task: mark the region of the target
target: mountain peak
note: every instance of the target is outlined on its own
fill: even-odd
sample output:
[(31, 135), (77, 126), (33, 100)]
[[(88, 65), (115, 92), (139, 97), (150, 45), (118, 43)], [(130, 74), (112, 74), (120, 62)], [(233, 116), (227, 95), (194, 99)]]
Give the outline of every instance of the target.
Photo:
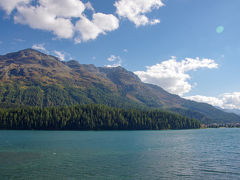
[(42, 64), (47, 66), (51, 66), (60, 65), (60, 60), (56, 57), (49, 55), (43, 53), (39, 51), (34, 49), (29, 48), (27, 49), (21, 50), (19, 51), (6, 54), (7, 55), (0, 56), (1, 61), (3, 61), (0, 63), (13, 64)]
[(16, 52), (9, 53), (3, 56), (11, 57), (18, 56), (22, 56), (37, 55), (43, 55), (47, 56), (47, 55), (37, 50), (31, 48), (27, 48), (27, 49), (20, 50)]
[(25, 48), (27, 49), (20, 50), (17, 52), (35, 52), (43, 54), (44, 53), (42, 53), (39, 51), (35, 49), (29, 48)]

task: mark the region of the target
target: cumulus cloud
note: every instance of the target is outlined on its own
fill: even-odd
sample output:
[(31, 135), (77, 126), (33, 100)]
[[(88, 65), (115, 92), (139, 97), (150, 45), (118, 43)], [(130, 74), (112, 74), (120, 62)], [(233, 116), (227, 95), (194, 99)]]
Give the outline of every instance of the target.
[(118, 29), (119, 25), (119, 21), (115, 16), (111, 14), (95, 13), (94, 12), (92, 21), (85, 17), (82, 17), (76, 24), (76, 29), (80, 34), (81, 35), (74, 39), (76, 43), (84, 42), (90, 40), (96, 39), (96, 37), (100, 34), (106, 34), (106, 32), (111, 31)]
[(40, 50), (44, 52), (48, 53), (48, 52), (44, 46), (44, 44), (34, 44), (32, 47), (32, 49)]
[(93, 15), (93, 20), (92, 22), (103, 31), (104, 34), (107, 31), (112, 31), (118, 29), (119, 25), (119, 21), (118, 20), (115, 16), (111, 14), (95, 13)]
[(226, 93), (221, 96), (222, 102), (223, 100), (224, 106), (225, 108), (234, 109), (240, 109), (240, 92), (235, 92), (231, 93)]
[(220, 107), (224, 109), (240, 109), (240, 92), (234, 92), (232, 93), (225, 93), (221, 95), (218, 97), (201, 96), (201, 95), (192, 96), (184, 97), (187, 99), (199, 102), (207, 103), (212, 105), (215, 106)]
[(152, 11), (154, 9), (158, 9), (164, 5), (162, 1), (163, 0), (120, 0), (116, 2), (115, 2), (114, 6), (116, 7), (116, 13), (117, 13), (119, 17), (127, 18), (134, 23), (137, 27), (143, 25), (149, 25), (147, 24), (153, 25), (158, 23), (161, 21), (158, 19), (149, 19), (146, 15), (146, 13), (148, 13)]
[(214, 106), (221, 107), (222, 109), (223, 105), (223, 101), (219, 98), (215, 97), (202, 96), (200, 95), (194, 95), (196, 96), (191, 96), (185, 97), (183, 98), (188, 99), (194, 101), (205, 103), (210, 104)]
[(38, 29), (52, 31), (57, 37), (62, 38), (70, 38), (73, 36), (74, 30), (73, 32), (74, 27), (72, 24), (70, 19), (59, 17), (53, 12), (49, 11), (49, 9), (43, 6), (39, 6), (35, 7), (31, 6), (19, 6), (21, 7), (17, 7), (17, 13), (14, 17), (14, 21), (17, 23), (25, 24), (30, 26), (30, 27), (34, 29)]
[(66, 60), (65, 59), (65, 57), (64, 53), (56, 50), (54, 50), (54, 52), (58, 58), (62, 61)]
[(89, 2), (85, 3), (86, 10), (87, 9), (92, 11), (95, 12), (95, 11), (91, 3)]
[(0, 7), (4, 10), (5, 10), (8, 15), (12, 14), (11, 13), (17, 6), (22, 5), (28, 4), (31, 0), (1, 0), (0, 3)]
[(116, 67), (121, 66), (122, 62), (122, 60), (120, 56), (111, 55), (111, 56), (107, 58), (108, 61), (113, 63), (114, 64), (105, 65), (105, 67)]
[(39, 0), (40, 5), (42, 5), (39, 7), (42, 7), (48, 12), (56, 16), (57, 17), (63, 17), (68, 18), (77, 17), (81, 17), (82, 14), (85, 9), (85, 6), (81, 1), (77, 0)]
[(199, 58), (194, 59), (190, 58), (186, 58), (181, 61), (180, 62), (176, 61), (175, 57), (171, 57), (171, 59), (162, 62), (162, 63), (151, 66), (148, 66), (146, 71), (137, 71), (135, 72), (143, 82), (154, 84), (159, 86), (171, 93), (177, 94), (181, 96), (191, 90), (193, 86), (187, 81), (191, 78), (190, 76), (187, 72), (201, 68), (207, 68), (209, 69), (218, 68), (218, 64), (216, 64), (214, 60), (210, 59), (204, 59), (200, 60)]
[[(44, 30), (52, 32), (57, 38), (74, 39), (76, 43), (83, 42), (90, 40), (96, 39), (100, 34), (105, 34), (108, 32), (118, 29), (119, 25), (119, 21), (113, 14), (96, 13), (90, 2), (84, 3), (79, 0), (37, 0), (34, 4), (32, 0), (0, 0), (0, 8), (4, 9), (7, 14), (11, 14), (15, 8), (16, 10), (14, 13), (14, 22), (30, 26), (31, 28), (36, 29)], [(88, 19), (84, 13), (84, 12), (87, 9), (92, 11), (92, 19)]]
[[(75, 43), (78, 43), (96, 39), (100, 34), (104, 35), (119, 28), (119, 19), (112, 14), (105, 14), (100, 12), (96, 12), (90, 2), (84, 3), (80, 0), (14, 0), (0, 0), (0, 7), (9, 15), (13, 14), (14, 22), (17, 23), (27, 25), (34, 29), (38, 29), (52, 32), (56, 37), (54, 38), (74, 39)], [(119, 0), (114, 3), (118, 17), (124, 17), (135, 23), (137, 26), (150, 24), (151, 25), (159, 23), (160, 19), (150, 19), (145, 15), (155, 9), (157, 9), (164, 5), (161, 0)], [(91, 14), (89, 19), (85, 14), (85, 10), (90, 10), (92, 14)]]
[(83, 18), (79, 20), (76, 24), (76, 29), (80, 34), (81, 35), (76, 38), (75, 39), (75, 43), (85, 42), (85, 41), (97, 39), (95, 38), (102, 32), (100, 28), (98, 27), (92, 22), (88, 19), (84, 17)]

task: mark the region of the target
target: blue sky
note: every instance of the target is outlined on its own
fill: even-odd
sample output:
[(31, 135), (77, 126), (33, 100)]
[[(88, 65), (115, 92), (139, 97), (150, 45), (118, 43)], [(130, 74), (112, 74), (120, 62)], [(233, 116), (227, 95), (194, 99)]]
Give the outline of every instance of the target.
[(94, 0), (87, 1), (73, 0), (1, 0), (0, 5), (0, 51), (1, 55), (27, 48), (33, 47), (66, 60), (75, 59), (84, 64), (93, 64), (97, 66), (115, 66), (120, 65), (129, 70), (135, 72), (145, 82), (156, 84), (171, 92), (187, 98), (208, 103), (225, 108), (240, 109), (240, 86), (238, 82), (240, 75), (239, 67), (240, 63), (240, 25), (239, 21), (240, 15), (240, 0), (204, 0), (200, 1), (192, 0), (111, 0), (104, 1)]

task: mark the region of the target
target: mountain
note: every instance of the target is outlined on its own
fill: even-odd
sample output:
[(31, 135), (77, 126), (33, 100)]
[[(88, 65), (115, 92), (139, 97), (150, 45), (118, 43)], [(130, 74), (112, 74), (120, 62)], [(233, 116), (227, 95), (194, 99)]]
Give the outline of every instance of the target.
[(240, 115), (240, 110), (238, 109), (224, 109), (222, 110), (229, 113), (233, 113), (237, 115)]
[(184, 99), (176, 95), (171, 94), (167, 92), (160, 87), (155, 85), (143, 83), (135, 74), (121, 67), (110, 68), (102, 67), (97, 67), (90, 65), (79, 64), (78, 61), (73, 60), (66, 62), (61, 61), (56, 57), (47, 55), (32, 49), (26, 49), (21, 51), (7, 54), (0, 57), (0, 107), (7, 107), (32, 106), (61, 106), (79, 104), (104, 104), (112, 107), (131, 108), (145, 109), (149, 108), (158, 109), (162, 109), (178, 113), (186, 116), (190, 118), (195, 118), (204, 123), (211, 123), (215, 122), (219, 123), (228, 122), (240, 122), (240, 117), (236, 114), (224, 112), (210, 105), (203, 103), (199, 103)]

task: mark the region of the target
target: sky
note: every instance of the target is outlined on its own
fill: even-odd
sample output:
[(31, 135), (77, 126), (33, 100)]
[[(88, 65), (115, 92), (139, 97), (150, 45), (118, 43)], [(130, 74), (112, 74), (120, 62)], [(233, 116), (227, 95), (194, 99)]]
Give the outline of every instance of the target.
[(203, 0), (199, 1), (191, 0), (88, 0), (0, 0), (0, 55), (28, 48), (32, 48), (56, 56), (61, 60), (66, 61), (73, 59), (82, 64), (91, 64), (108, 67), (121, 66), (136, 73), (143, 82), (159, 85), (167, 91), (185, 98), (201, 102), (206, 102), (225, 109), (240, 109), (240, 85), (239, 81), (240, 73), (240, 25), (239, 21), (240, 15), (240, 0)]

